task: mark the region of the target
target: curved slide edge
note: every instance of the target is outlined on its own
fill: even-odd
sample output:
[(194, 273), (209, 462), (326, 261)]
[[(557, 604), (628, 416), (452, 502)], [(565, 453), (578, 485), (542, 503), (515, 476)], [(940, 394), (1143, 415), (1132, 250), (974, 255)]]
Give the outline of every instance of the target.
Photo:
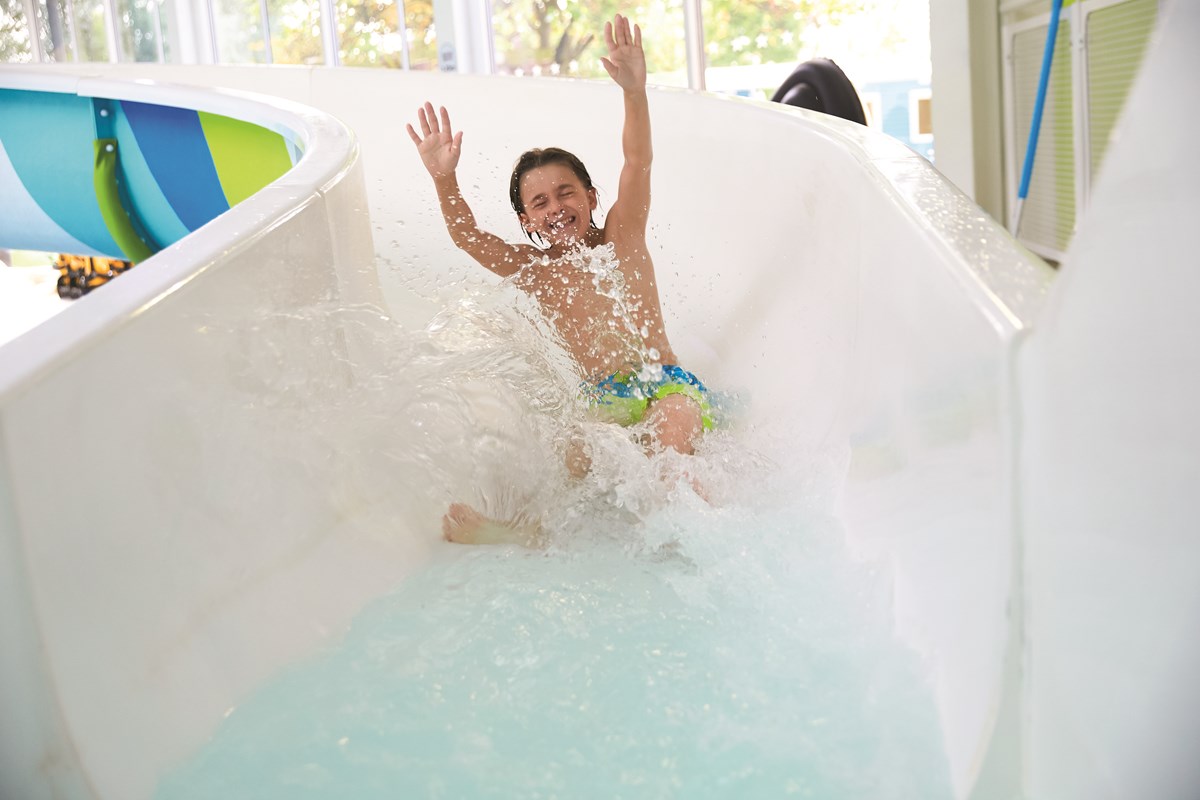
[[(11, 722), (0, 736), (0, 797), (148, 797), (160, 772), (205, 738), (213, 713), (322, 637), (320, 622), (333, 629), (400, 569), (368, 541), (330, 556), (321, 549), (330, 531), (354, 517), (351, 509), (330, 506), (329, 494), (292, 469), (287, 437), (265, 412), (230, 401), (273, 358), (270, 344), (253, 334), (265, 315), (288, 312), (294, 302), (380, 302), (358, 145), (347, 128), (326, 114), (286, 101), (232, 92), (23, 74), (5, 71), (0, 84), (26, 83), (120, 100), (182, 104), (219, 114), (263, 119), (292, 132), (304, 155), (292, 171), (154, 258), (153, 269), (135, 270), (0, 348), (0, 551), (4, 559), (0, 604), (0, 715)], [(333, 318), (312, 320), (292, 347), (323, 345), (318, 385), (347, 385), (356, 358), (354, 332)], [(227, 651), (213, 622), (236, 597), (239, 622), (275, 631), (270, 644), (242, 653), (176, 666), (197, 648), (211, 654)], [(271, 602), (257, 602), (257, 588), (245, 585), (245, 562), (206, 556), (219, 541), (226, 552), (244, 551), (273, 590)], [(61, 487), (75, 475), (120, 475), (120, 480), (83, 500), (62, 497)], [(361, 577), (361, 589), (325, 587), (310, 572), (332, 562)], [(308, 611), (290, 622), (277, 620), (280, 597)], [(174, 597), (145, 595), (147, 586), (175, 587)], [(214, 488), (209, 478), (218, 468), (232, 483)], [(276, 488), (261, 489), (262, 475), (276, 475)], [(296, 244), (294, 252), (279, 253), (280, 238)]]

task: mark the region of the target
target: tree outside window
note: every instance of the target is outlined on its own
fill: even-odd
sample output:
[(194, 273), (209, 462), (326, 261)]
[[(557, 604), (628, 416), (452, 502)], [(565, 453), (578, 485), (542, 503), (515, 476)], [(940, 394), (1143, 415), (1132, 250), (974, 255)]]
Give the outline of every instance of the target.
[(261, 22), (261, 12), (258, 0), (212, 0), (216, 26), (218, 61), (222, 63), (252, 63), (261, 64), (267, 61), (265, 40)]
[[(598, 58), (606, 52), (603, 38), (604, 24), (617, 13), (629, 11), (628, 4), (616, 0), (493, 0), (493, 22), (497, 72), (517, 75), (607, 78)], [(657, 0), (639, 5), (634, 21), (642, 27), (649, 77), (652, 82), (686, 85), (686, 55), (683, 36), (683, 10), (681, 0)]]
[(32, 48), (29, 37), (29, 28), (26, 23), (23, 5), (20, 0), (0, 0), (0, 62), (9, 63), (27, 63), (33, 61)]
[(79, 58), (83, 61), (107, 61), (109, 57), (108, 46), (105, 30), (105, 6), (103, 0), (75, 0), (74, 5), (77, 42), (80, 51)]
[(166, 62), (170, 60), (170, 48), (166, 37), (167, 21), (161, 0), (117, 0), (117, 28), (121, 51), (122, 60), (141, 62)]
[[(432, 0), (341, 0), (337, 6), (340, 59), (343, 64), (354, 66), (379, 66), (397, 68), (403, 67), (403, 47), (407, 39), (410, 69), (437, 70), (436, 34), (434, 26)], [(399, 23), (403, 14), (403, 26)]]
[(319, 3), (315, 0), (268, 0), (267, 5), (273, 63), (281, 64), (293, 64), (316, 65), (324, 62), (320, 31), (321, 19)]

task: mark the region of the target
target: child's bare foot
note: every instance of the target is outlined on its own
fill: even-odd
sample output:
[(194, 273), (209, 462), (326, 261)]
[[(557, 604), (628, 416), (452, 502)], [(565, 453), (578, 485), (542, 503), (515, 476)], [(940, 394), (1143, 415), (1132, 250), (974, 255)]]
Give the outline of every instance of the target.
[(443, 536), (448, 541), (465, 544), (518, 544), (529, 547), (535, 544), (538, 531), (537, 526), (518, 521), (502, 522), (488, 518), (465, 504), (453, 503), (443, 518)]

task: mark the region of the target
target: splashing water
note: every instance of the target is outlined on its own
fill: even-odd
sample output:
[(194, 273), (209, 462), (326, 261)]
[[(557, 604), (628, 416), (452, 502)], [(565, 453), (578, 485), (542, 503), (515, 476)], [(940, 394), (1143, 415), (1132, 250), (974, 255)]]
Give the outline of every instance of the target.
[[(826, 508), (844, 456), (805, 451), (768, 432), (731, 428), (706, 436), (694, 458), (668, 453), (646, 457), (635, 430), (592, 421), (578, 395), (578, 372), (530, 297), (504, 285), (493, 289), (466, 289), (421, 331), (406, 331), (373, 309), (340, 307), (304, 312), (342, 315), (375, 360), (345, 394), (325, 392), (328, 411), (315, 425), (321, 452), (336, 451), (347, 513), (372, 509), (379, 535), (438, 536), (438, 516), (451, 501), (467, 501), (494, 518), (538, 518), (549, 533), (546, 549), (445, 546), (430, 565), (361, 613), (343, 639), (305, 663), (292, 666), (238, 706), (203, 751), (160, 782), (159, 800), (198, 798), (634, 798), (689, 797), (943, 798), (951, 796), (935, 718), (917, 659), (891, 639), (887, 585), (874, 570), (847, 557), (838, 525)], [(594, 463), (589, 477), (568, 479), (562, 452), (573, 435), (587, 439)], [(594, 260), (597, 290), (620, 295), (618, 277)], [(295, 425), (299, 409), (280, 401), (280, 425)], [(273, 379), (295, 391), (298, 382), (283, 374)], [(692, 490), (701, 483), (711, 504)], [(415, 533), (396, 530), (399, 518)]]

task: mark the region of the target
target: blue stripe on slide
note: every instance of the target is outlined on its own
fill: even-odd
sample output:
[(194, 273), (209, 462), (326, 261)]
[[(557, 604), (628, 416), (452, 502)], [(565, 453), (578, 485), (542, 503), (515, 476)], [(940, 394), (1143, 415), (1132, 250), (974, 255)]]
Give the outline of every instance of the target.
[(196, 111), (121, 100), (121, 106), (145, 161), (155, 181), (178, 218), (189, 231), (195, 230), (229, 208), (226, 200)]
[(51, 220), (86, 247), (88, 252), (121, 258), (121, 251), (108, 231), (98, 206), (93, 186), (94, 154), (94, 125), (91, 100), (74, 95), (0, 88), (0, 136), (14, 170), (26, 191)]
[(23, 249), (79, 255), (99, 255), (101, 254), (72, 236), (46, 214), (28, 192), (13, 167), (1, 140), (0, 142), (0, 195), (3, 199), (3, 211), (0, 215), (0, 245), (9, 249)]
[(187, 235), (189, 231), (174, 210), (155, 179), (138, 144), (123, 110), (118, 105), (114, 118), (114, 132), (119, 144), (120, 165), (131, 210), (131, 215), (139, 221), (154, 242), (161, 248), (165, 248)]

